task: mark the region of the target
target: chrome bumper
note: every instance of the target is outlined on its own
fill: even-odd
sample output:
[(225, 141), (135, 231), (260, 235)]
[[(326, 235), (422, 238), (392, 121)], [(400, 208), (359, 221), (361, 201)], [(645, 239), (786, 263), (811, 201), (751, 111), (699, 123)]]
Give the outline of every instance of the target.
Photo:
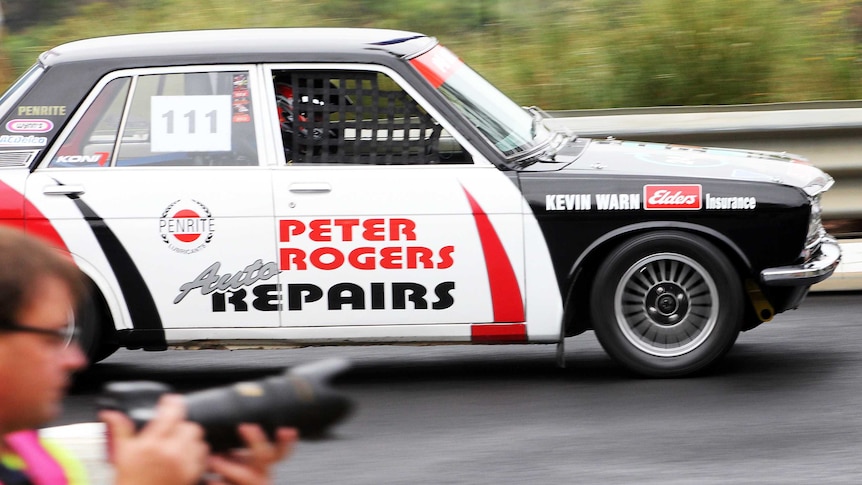
[(809, 286), (824, 280), (833, 274), (841, 259), (841, 249), (835, 238), (827, 237), (822, 242), (818, 253), (809, 261), (803, 264), (762, 269), (760, 276), (761, 282), (768, 286)]

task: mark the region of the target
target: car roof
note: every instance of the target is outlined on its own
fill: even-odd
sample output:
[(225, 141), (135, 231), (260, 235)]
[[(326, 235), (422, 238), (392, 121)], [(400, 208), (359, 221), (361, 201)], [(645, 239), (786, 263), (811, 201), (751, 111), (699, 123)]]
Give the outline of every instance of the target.
[(66, 63), (97, 61), (118, 64), (140, 63), (144, 58), (152, 63), (169, 60), (184, 59), (188, 62), (205, 61), (221, 55), (225, 61), (242, 56), (260, 57), (270, 55), (275, 62), (280, 56), (292, 54), (306, 56), (310, 54), (321, 55), (325, 61), (326, 53), (336, 57), (373, 53), (399, 57), (410, 57), (428, 50), (436, 43), (436, 39), (419, 33), (398, 30), (355, 28), (257, 28), (160, 32), (120, 35), (79, 40), (60, 45), (45, 52), (40, 57), (40, 62), (46, 67)]

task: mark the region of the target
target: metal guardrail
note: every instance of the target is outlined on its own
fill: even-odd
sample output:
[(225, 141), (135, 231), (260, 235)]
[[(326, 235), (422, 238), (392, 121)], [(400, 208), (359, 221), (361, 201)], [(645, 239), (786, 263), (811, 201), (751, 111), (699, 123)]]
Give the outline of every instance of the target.
[(842, 101), (721, 106), (630, 108), (614, 109), (553, 111), (553, 125), (564, 127), (581, 136), (592, 138), (612, 136), (616, 138), (704, 146), (751, 149), (793, 153), (807, 159), (814, 165), (831, 174), (837, 183), (822, 198), (824, 223), (832, 234), (841, 238), (844, 257), (836, 275), (814, 288), (834, 290), (862, 289), (862, 101)]

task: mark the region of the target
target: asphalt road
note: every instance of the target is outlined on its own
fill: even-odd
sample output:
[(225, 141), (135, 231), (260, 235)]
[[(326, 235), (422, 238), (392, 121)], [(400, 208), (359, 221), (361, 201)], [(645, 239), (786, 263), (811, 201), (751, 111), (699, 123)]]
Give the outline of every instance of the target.
[(277, 484), (542, 484), (839, 483), (862, 483), (862, 293), (812, 294), (800, 308), (745, 334), (718, 367), (708, 375), (671, 381), (634, 378), (607, 358), (591, 333), (567, 340), (567, 369), (555, 368), (555, 346), (364, 347), (247, 351), (172, 351), (157, 353), (122, 350), (79, 378), (57, 425), (94, 420), (93, 399), (105, 381), (139, 379), (164, 381), (183, 391), (272, 375), (287, 367), (335, 356), (349, 359), (354, 367), (336, 380), (336, 386), (356, 400), (357, 411), (326, 440), (301, 443), (292, 459), (279, 466)]

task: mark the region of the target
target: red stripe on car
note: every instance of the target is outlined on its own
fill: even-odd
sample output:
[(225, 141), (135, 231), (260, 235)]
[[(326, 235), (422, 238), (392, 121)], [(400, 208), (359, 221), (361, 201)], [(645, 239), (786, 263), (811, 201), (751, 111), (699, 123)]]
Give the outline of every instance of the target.
[(477, 324), (471, 326), (471, 340), (476, 343), (501, 343), (526, 342), (526, 324), (506, 324), (502, 325), (496, 324)]
[(23, 208), (24, 202), (24, 196), (18, 192), (7, 184), (0, 181), (0, 222), (5, 225), (16, 227), (20, 229), (24, 228)]
[(494, 322), (523, 322), (525, 318), (523, 300), (516, 276), (510, 260), (489, 218), (477, 202), (465, 188), (464, 192), (470, 204), (478, 232), (484, 255), (489, 281), (494, 317)]
[(25, 230), (29, 233), (41, 238), (53, 246), (64, 251), (69, 251), (64, 241), (48, 219), (31, 203), (19, 192), (4, 182), (0, 181), (0, 223)]

